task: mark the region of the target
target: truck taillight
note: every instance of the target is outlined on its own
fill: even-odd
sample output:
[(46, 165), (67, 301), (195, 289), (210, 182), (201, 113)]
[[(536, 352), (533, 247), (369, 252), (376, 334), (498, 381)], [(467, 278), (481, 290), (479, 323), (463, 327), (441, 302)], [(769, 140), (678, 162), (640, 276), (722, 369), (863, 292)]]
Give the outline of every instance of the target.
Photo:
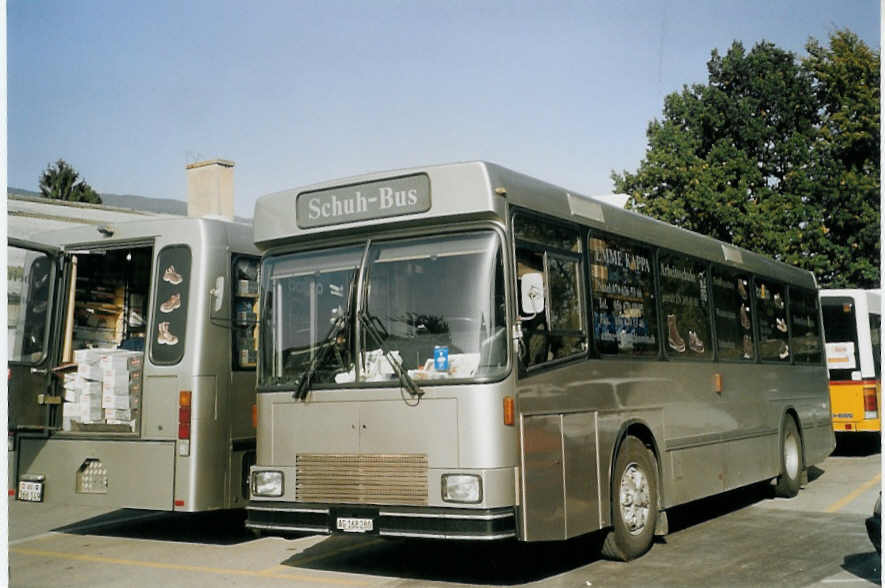
[(864, 412), (865, 410), (864, 418), (868, 419), (877, 418), (878, 414), (878, 401), (876, 387), (875, 385), (864, 385), (863, 388)]
[(190, 452), (191, 422), (191, 391), (182, 390), (179, 394), (178, 442), (178, 454), (181, 456), (188, 456)]
[(252, 425), (254, 429), (257, 429), (258, 419), (257, 406), (256, 402), (251, 405), (251, 413)]

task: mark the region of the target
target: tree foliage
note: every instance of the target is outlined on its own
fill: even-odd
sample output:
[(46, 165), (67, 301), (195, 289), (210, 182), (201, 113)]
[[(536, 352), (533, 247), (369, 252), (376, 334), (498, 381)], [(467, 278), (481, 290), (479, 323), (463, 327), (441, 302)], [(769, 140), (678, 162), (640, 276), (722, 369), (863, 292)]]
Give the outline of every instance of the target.
[(101, 204), (101, 199), (97, 192), (84, 180), (80, 178), (77, 171), (63, 160), (59, 159), (53, 164), (47, 167), (41, 175), (39, 183), (40, 190), (43, 196), (49, 198), (77, 202), (83, 202)]
[(768, 42), (758, 43), (748, 52), (736, 41), (723, 57), (714, 49), (708, 64), (708, 83), (689, 86), (665, 98), (662, 120), (653, 120), (647, 127), (648, 148), (637, 172), (612, 173), (616, 191), (630, 195), (628, 206), (661, 220), (721, 239), (813, 271), (822, 285), (832, 287), (877, 287), (879, 278), (879, 56), (849, 31), (838, 31), (831, 36), (828, 48), (811, 38), (806, 47), (808, 56), (801, 60)]

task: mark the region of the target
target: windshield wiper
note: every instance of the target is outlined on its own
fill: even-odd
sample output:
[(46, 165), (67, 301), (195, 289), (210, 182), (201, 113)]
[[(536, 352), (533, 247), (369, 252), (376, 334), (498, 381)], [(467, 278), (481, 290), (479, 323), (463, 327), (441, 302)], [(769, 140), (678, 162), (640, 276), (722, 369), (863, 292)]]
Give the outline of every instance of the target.
[(316, 353), (307, 369), (300, 379), (293, 395), (294, 399), (304, 399), (309, 391), (313, 377), (319, 366), (324, 365), (329, 354), (338, 344), (338, 339), (340, 335), (350, 324), (350, 319), (352, 307), (352, 302), (355, 294), (354, 282), (356, 278), (356, 272), (351, 281), (347, 307), (334, 321), (332, 326), (329, 332), (323, 341), (323, 347)]
[(424, 395), (424, 391), (415, 382), (395, 359), (391, 358), (388, 353), (384, 348), (384, 338), (379, 332), (377, 327), (373, 324), (373, 320), (383, 326), (377, 318), (370, 315), (367, 310), (363, 310), (358, 314), (361, 325), (366, 331), (375, 341), (381, 351), (383, 356), (399, 379), (402, 386), (408, 390), (409, 394), (420, 399)]

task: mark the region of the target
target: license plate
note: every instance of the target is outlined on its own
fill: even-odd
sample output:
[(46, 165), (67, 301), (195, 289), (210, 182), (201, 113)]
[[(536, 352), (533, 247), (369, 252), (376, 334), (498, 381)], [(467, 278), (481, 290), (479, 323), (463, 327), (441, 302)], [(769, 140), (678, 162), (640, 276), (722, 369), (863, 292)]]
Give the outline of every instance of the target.
[(18, 500), (23, 501), (42, 502), (43, 496), (43, 482), (38, 482), (20, 481), (17, 496)]
[(337, 517), (337, 529), (346, 532), (350, 532), (361, 533), (368, 532), (373, 530), (373, 520), (368, 518), (355, 518)]

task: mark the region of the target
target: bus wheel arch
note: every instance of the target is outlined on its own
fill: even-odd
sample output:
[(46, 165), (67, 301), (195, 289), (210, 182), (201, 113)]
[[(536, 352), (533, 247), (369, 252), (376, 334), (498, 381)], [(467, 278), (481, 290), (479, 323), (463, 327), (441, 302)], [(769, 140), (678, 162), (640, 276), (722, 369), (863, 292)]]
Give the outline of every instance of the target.
[(805, 469), (804, 448), (804, 443), (798, 417), (793, 408), (787, 410), (781, 420), (779, 436), (779, 454), (780, 470), (775, 483), (775, 496), (785, 498), (792, 498), (798, 494)]
[(628, 561), (640, 556), (650, 549), (661, 513), (661, 470), (659, 453), (652, 432), (643, 423), (635, 422), (624, 426), (613, 451), (610, 473), (610, 508), (611, 526), (606, 533), (601, 550), (603, 556), (612, 560)]

